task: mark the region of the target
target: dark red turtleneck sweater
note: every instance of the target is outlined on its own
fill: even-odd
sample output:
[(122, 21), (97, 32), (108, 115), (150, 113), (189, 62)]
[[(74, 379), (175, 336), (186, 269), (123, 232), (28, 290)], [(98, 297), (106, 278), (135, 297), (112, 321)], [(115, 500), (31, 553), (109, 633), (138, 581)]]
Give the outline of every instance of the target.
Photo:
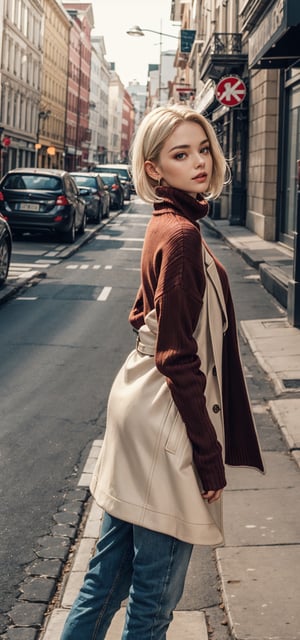
[[(182, 191), (168, 187), (157, 187), (157, 193), (162, 200), (154, 204), (154, 211), (146, 231), (141, 264), (141, 285), (129, 318), (132, 325), (137, 329), (144, 323), (144, 318), (152, 309), (156, 309), (158, 324), (158, 336), (155, 358), (156, 366), (166, 378), (174, 401), (186, 426), (187, 432), (192, 444), (195, 465), (205, 490), (216, 490), (224, 487), (226, 483), (221, 447), (217, 440), (216, 433), (207, 411), (204, 391), (206, 382), (197, 351), (197, 344), (193, 336), (199, 317), (206, 282), (202, 259), (202, 240), (198, 220), (207, 214), (208, 206), (206, 202), (195, 199)], [(214, 257), (222, 284), (231, 325), (229, 329), (230, 345), (234, 349), (233, 360), (235, 364), (234, 379), (238, 379), (238, 388), (243, 397), (236, 396), (235, 400), (241, 407), (232, 413), (238, 424), (233, 424), (230, 416), (232, 383), (223, 380), (224, 394), (225, 450), (226, 462), (263, 468), (239, 358), (234, 314), (226, 272)], [(226, 347), (223, 370), (228, 375), (228, 360)], [(245, 424), (239, 424), (240, 416)]]

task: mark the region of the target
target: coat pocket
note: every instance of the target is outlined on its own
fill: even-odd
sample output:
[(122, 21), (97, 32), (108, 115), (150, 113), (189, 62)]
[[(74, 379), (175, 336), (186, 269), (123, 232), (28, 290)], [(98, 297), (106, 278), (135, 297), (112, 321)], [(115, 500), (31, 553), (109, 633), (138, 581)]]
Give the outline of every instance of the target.
[(170, 427), (165, 446), (165, 450), (169, 453), (176, 454), (180, 442), (183, 436), (187, 437), (186, 430), (185, 426), (179, 413), (173, 401), (172, 400), (166, 419)]

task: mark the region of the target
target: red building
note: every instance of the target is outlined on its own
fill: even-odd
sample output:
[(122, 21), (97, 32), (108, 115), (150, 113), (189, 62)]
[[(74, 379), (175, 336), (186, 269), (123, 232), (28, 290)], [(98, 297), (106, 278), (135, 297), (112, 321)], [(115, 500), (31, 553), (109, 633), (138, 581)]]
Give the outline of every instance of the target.
[(70, 30), (67, 107), (66, 111), (65, 144), (65, 168), (69, 171), (79, 170), (88, 167), (88, 149), (91, 138), (91, 132), (89, 128), (89, 100), (91, 57), (91, 30), (94, 26), (92, 4), (67, 2), (62, 4), (72, 19), (72, 25)]

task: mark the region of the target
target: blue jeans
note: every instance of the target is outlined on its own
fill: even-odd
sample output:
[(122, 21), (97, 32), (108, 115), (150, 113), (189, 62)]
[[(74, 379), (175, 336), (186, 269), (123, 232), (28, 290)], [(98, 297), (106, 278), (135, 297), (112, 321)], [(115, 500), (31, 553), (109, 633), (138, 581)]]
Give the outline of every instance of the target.
[(178, 540), (170, 536), (127, 523), (104, 513), (102, 530), (95, 554), (92, 559), (82, 587), (66, 621), (61, 640), (100, 640), (104, 639), (114, 615), (121, 606), (122, 601), (128, 597), (125, 624), (122, 635), (122, 640), (165, 640), (167, 631), (173, 616), (173, 612), (183, 592), (185, 578), (192, 550), (192, 545)]

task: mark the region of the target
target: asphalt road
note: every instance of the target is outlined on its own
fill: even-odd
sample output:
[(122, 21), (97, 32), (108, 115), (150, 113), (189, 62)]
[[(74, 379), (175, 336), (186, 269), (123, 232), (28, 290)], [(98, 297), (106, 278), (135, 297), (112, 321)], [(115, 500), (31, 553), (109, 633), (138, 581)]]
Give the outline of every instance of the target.
[[(126, 211), (113, 219), (88, 242), (66, 259), (62, 260), (62, 247), (51, 257), (51, 246), (46, 247), (47, 259), (50, 263), (46, 269), (47, 277), (34, 287), (25, 290), (0, 307), (0, 374), (1, 396), (0, 447), (0, 487), (1, 497), (0, 554), (1, 594), (0, 634), (8, 620), (4, 612), (9, 612), (16, 602), (26, 576), (26, 567), (38, 557), (39, 541), (46, 536), (51, 536), (54, 518), (75, 488), (91, 444), (104, 430), (107, 397), (113, 377), (125, 357), (134, 344), (134, 336), (126, 320), (139, 282), (139, 264), (143, 237), (151, 209), (135, 198)], [(203, 225), (203, 233), (210, 246), (229, 271), (238, 320), (281, 317), (283, 311), (261, 285), (257, 273)], [(210, 614), (212, 624), (219, 627), (218, 640), (226, 640), (227, 626), (221, 626), (222, 613), (218, 577), (213, 550), (208, 547), (194, 550), (193, 572), (181, 604), (184, 609), (205, 608)], [(251, 398), (258, 408), (257, 423), (264, 449), (273, 451), (285, 448), (280, 433), (266, 409), (266, 403), (273, 391), (246, 344), (241, 339), (241, 346)], [(25, 263), (40, 260), (41, 245), (36, 245), (35, 256), (31, 245), (23, 243), (17, 246)]]
[[(68, 259), (47, 268), (47, 277), (36, 286), (24, 290), (0, 307), (0, 374), (1, 398), (0, 449), (1, 453), (0, 476), (1, 505), (0, 544), (1, 611), (8, 611), (14, 604), (19, 593), (18, 586), (26, 576), (26, 566), (37, 558), (38, 540), (49, 533), (53, 524), (53, 517), (66, 499), (66, 494), (74, 488), (91, 442), (98, 436), (105, 424), (106, 398), (114, 375), (126, 353), (134, 346), (135, 339), (126, 319), (138, 285), (140, 253), (147, 215), (130, 219), (125, 212), (113, 220), (89, 243), (83, 246)], [(31, 242), (27, 251), (33, 251)], [(32, 262), (33, 254), (26, 257)]]

